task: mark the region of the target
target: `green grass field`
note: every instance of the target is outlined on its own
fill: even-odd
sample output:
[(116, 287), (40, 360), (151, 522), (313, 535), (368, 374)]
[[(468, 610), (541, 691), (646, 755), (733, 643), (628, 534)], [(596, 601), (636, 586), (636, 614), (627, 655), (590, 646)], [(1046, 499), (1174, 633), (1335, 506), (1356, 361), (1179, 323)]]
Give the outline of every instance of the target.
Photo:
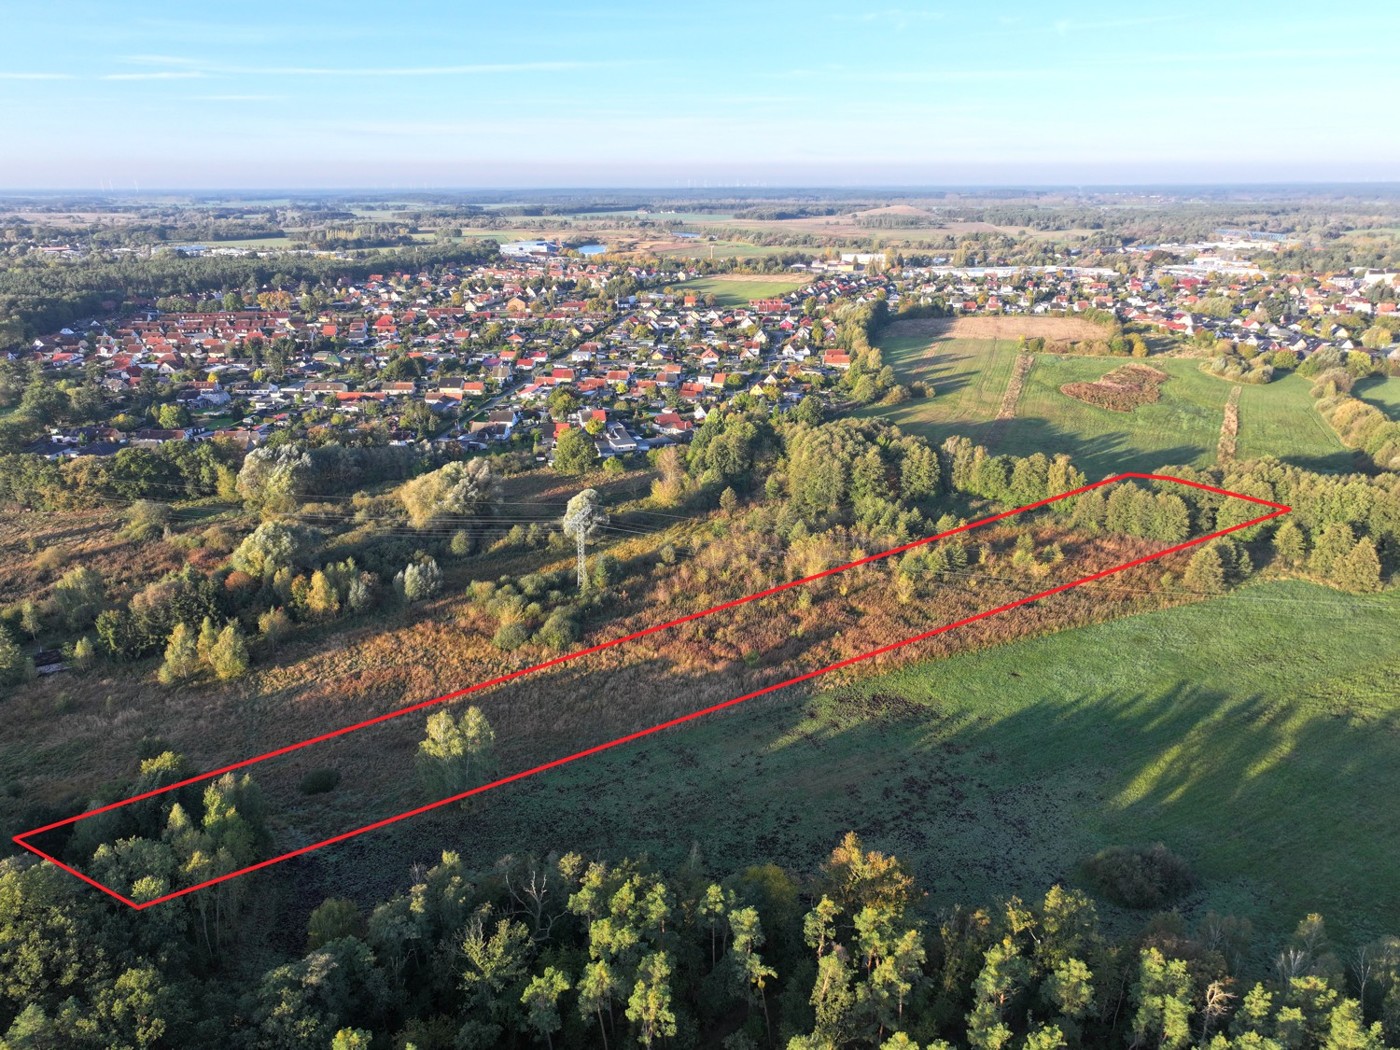
[(684, 258), (707, 259), (713, 257), (717, 259), (730, 258), (749, 259), (781, 254), (792, 251), (790, 247), (779, 245), (757, 245), (741, 241), (720, 241), (710, 242), (698, 239), (685, 241), (682, 245), (661, 250), (658, 255), (665, 258)]
[(756, 280), (735, 280), (722, 277), (704, 278), (686, 282), (678, 287), (685, 292), (702, 295), (714, 294), (720, 307), (746, 306), (752, 300), (781, 296), (802, 287), (808, 282), (807, 278), (777, 276), (770, 279)]
[[(1345, 472), (1353, 468), (1353, 455), (1342, 444), (1335, 432), (1315, 409), (1309, 393), (1311, 380), (1290, 374), (1263, 386), (1243, 385), (1240, 400), (1240, 426), (1237, 454), (1241, 460), (1269, 454), (1316, 470)], [(1400, 407), (1400, 385), (1397, 389), (1397, 407)]]
[[(905, 384), (921, 379), (933, 385), (936, 396), (874, 410), (907, 430), (939, 443), (951, 434), (964, 434), (999, 453), (1068, 452), (1092, 479), (1123, 471), (1145, 471), (1176, 464), (1207, 465), (1214, 462), (1230, 384), (1201, 372), (1195, 359), (1153, 359), (1151, 364), (1173, 377), (1161, 387), (1161, 400), (1122, 414), (1069, 398), (1059, 390), (1065, 383), (1095, 380), (1124, 363), (1123, 359), (1040, 354), (1026, 379), (1013, 421), (993, 424), (1017, 354), (1013, 342), (941, 338), (929, 352), (929, 335), (890, 337), (880, 343), (885, 360)], [(1317, 470), (1349, 470), (1353, 459), (1313, 407), (1306, 380), (1291, 375), (1265, 387), (1243, 386), (1238, 454), (1241, 459), (1270, 454)]]
[(927, 353), (929, 337), (921, 335), (883, 339), (880, 344), (885, 363), (892, 366), (902, 384), (922, 380), (936, 390), (933, 398), (910, 400), (896, 406), (865, 410), (864, 415), (881, 414), (909, 432), (919, 434), (936, 444), (957, 433), (983, 444), (987, 439), (1011, 375), (1017, 353), (1012, 343), (962, 339), (940, 340), (936, 354)]
[(1400, 378), (1369, 378), (1357, 384), (1353, 392), (1364, 401), (1375, 406), (1388, 415), (1391, 419), (1400, 420)]
[[(420, 853), (465, 834), (480, 859), (530, 848), (621, 854), (646, 852), (663, 863), (680, 862), (693, 848), (722, 871), (769, 860), (810, 871), (847, 829), (906, 860), (935, 908), (956, 902), (991, 906), (1013, 892), (1034, 899), (1056, 880), (1076, 881), (1079, 860), (1108, 845), (1164, 842), (1192, 864), (1204, 884), (1182, 907), (1189, 916), (1211, 910), (1246, 916), (1266, 935), (1287, 931), (1308, 911), (1321, 911), (1341, 941), (1400, 929), (1399, 849), (1390, 802), (1400, 788), (1400, 699), (1389, 686), (1400, 674), (1400, 656), (1392, 642), (1400, 594), (1361, 598), (1290, 580), (1260, 584), (1219, 599), (920, 664), (809, 696), (786, 692), (499, 791), (468, 814), (453, 814), (412, 830)], [(402, 857), (405, 844), (372, 835), (322, 859), (351, 880), (376, 858)]]

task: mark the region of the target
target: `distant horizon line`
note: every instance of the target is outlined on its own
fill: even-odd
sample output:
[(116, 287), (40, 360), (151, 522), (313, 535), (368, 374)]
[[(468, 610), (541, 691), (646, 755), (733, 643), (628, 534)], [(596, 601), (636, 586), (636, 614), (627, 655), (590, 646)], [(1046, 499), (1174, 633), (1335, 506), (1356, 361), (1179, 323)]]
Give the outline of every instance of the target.
[(1314, 180), (1113, 182), (1072, 181), (1050, 182), (862, 183), (743, 182), (739, 183), (671, 184), (522, 185), (518, 184), (344, 186), (293, 185), (260, 187), (207, 185), (132, 187), (72, 186), (60, 187), (0, 186), (0, 198), (15, 196), (48, 196), (79, 195), (120, 197), (171, 194), (241, 194), (267, 196), (286, 194), (348, 195), (353, 194), (537, 193), (709, 193), (727, 191), (801, 192), (838, 191), (847, 193), (863, 191), (896, 192), (989, 190), (1078, 191), (1249, 189), (1400, 188), (1400, 178), (1392, 179), (1318, 179)]

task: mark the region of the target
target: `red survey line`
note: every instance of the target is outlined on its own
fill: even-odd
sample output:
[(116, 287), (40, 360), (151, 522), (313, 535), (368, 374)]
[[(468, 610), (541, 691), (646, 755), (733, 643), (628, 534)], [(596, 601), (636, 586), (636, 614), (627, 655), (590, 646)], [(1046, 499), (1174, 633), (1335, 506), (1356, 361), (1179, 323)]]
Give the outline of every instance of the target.
[[(1094, 581), (1289, 513), (1289, 506), (1197, 482), (1163, 475), (1132, 472), (1121, 474), (822, 571), (576, 651), (448, 693), (97, 808), (12, 836), (15, 843), (133, 908), (141, 910), (293, 858), (610, 749), (785, 688)], [(464, 791), (140, 903), (135, 902), (65, 864), (26, 841), (30, 837), (319, 743), (600, 651), (857, 567), (879, 561), (924, 545), (1054, 503), (1115, 482), (1132, 478), (1171, 482), (1274, 508), (1270, 513), (1063, 584), (745, 694)]]

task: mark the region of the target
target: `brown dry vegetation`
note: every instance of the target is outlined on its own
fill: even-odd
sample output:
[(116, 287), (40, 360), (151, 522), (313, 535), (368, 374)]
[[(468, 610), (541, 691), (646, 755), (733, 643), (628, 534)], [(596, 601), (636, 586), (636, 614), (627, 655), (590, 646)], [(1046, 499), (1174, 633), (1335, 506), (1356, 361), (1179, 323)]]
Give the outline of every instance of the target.
[(1141, 364), (1127, 364), (1113, 370), (1094, 382), (1079, 382), (1066, 384), (1061, 387), (1061, 393), (1089, 404), (1115, 411), (1128, 412), (1141, 405), (1153, 403), (1160, 399), (1160, 387), (1170, 376), (1164, 372)]
[(110, 590), (133, 591), (140, 580), (153, 578), (178, 567), (184, 562), (184, 552), (160, 539), (136, 543), (120, 535), (124, 523), (119, 514), (105, 509), (54, 514), (32, 511), (17, 511), (0, 515), (0, 607), (30, 599), (40, 603), (51, 595), (52, 586), (69, 570), (80, 565), (97, 570)]
[(953, 338), (1009, 340), (1040, 337), (1050, 341), (1104, 340), (1105, 328), (1080, 317), (1052, 317), (1028, 315), (958, 317), (944, 322), (948, 327), (942, 331)]
[(1239, 401), (1242, 388), (1236, 385), (1232, 390), (1225, 406), (1217, 454), (1218, 461), (1223, 464), (1235, 459), (1237, 448), (1237, 442), (1240, 418), (1239, 413)]
[[(463, 594), (469, 580), (568, 567), (568, 555), (518, 553), (469, 560), (450, 573), (445, 595), (425, 605), (374, 613), (367, 620), (305, 629), (275, 651), (262, 654), (248, 680), (165, 689), (154, 682), (153, 667), (105, 667), (87, 677), (65, 675), (31, 684), (9, 702), (7, 739), (0, 751), (0, 777), (19, 789), (20, 798), (0, 801), (6, 827), (33, 816), (37, 807), (64, 817), (131, 776), (144, 740), (156, 739), (188, 756), (195, 768), (212, 768), (535, 663), (552, 653), (530, 646), (508, 655), (490, 644), (495, 623)], [(472, 695), (496, 728), (502, 773), (524, 768), (963, 617), (1146, 551), (1143, 541), (1073, 538), (1047, 524), (1035, 530), (1037, 546), (1059, 542), (1066, 557), (1059, 567), (1013, 568), (1010, 547), (1020, 529), (1008, 528), (979, 537), (989, 543), (989, 562), (966, 574), (921, 581), (907, 603), (896, 597), (892, 565), (870, 566)], [(783, 556), (755, 546), (754, 536), (718, 540), (699, 523), (611, 545), (626, 574), (611, 594), (608, 618), (592, 625), (581, 644), (602, 641), (862, 554), (829, 536)], [(257, 767), (256, 776), (269, 796), (279, 851), (423, 803), (412, 774), (414, 750), (423, 733), (424, 713), (404, 717)], [(864, 672), (1110, 617), (1164, 601), (1140, 596), (1152, 589), (1163, 567), (1147, 566), (1137, 576), (1074, 591), (924, 642), (865, 665)], [(302, 797), (294, 787), (306, 771), (327, 765), (343, 771), (342, 788), (326, 796)], [(687, 535), (697, 551), (670, 567), (655, 556), (663, 541), (684, 545)], [(384, 836), (418, 835), (426, 829), (416, 822)]]

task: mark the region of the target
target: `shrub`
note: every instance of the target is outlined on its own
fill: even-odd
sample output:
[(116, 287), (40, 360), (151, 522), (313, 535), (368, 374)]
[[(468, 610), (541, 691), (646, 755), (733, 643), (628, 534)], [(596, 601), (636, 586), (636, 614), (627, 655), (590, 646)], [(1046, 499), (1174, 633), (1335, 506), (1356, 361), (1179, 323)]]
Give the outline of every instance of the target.
[(1097, 854), (1084, 863), (1085, 874), (1097, 891), (1113, 902), (1132, 909), (1159, 909), (1181, 898), (1196, 886), (1197, 880), (1186, 863), (1160, 843), (1148, 847), (1112, 847)]
[(150, 500), (138, 500), (129, 507), (126, 514), (127, 524), (123, 530), (124, 537), (136, 541), (148, 540), (162, 535), (170, 517), (170, 511), (167, 505)]
[(99, 574), (88, 566), (72, 568), (54, 587), (54, 602), (66, 626), (72, 629), (80, 628), (92, 622), (101, 610), (105, 600), (105, 587)]
[(312, 544), (311, 539), (306, 530), (299, 526), (279, 521), (269, 521), (262, 524), (243, 540), (230, 559), (233, 567), (259, 578), (273, 575), (277, 569), (291, 566), (307, 553)]
[(505, 651), (513, 651), (526, 643), (529, 639), (529, 633), (523, 623), (517, 621), (502, 624), (495, 633), (492, 640), (494, 645)]
[(291, 631), (292, 625), (291, 619), (282, 607), (276, 607), (261, 614), (258, 618), (258, 628), (261, 635), (270, 643), (277, 644)]
[(449, 462), (437, 470), (409, 481), (400, 487), (399, 496), (413, 527), (425, 528), (439, 521), (479, 516), (487, 512), (494, 493), (494, 479), (488, 462), (483, 459)]
[(338, 769), (327, 767), (310, 770), (300, 781), (299, 788), (302, 794), (309, 795), (324, 793), (334, 790), (340, 782), (341, 774)]
[(577, 623), (564, 609), (556, 609), (547, 619), (535, 636), (536, 643), (554, 650), (561, 651), (568, 649), (579, 639), (580, 631)]

